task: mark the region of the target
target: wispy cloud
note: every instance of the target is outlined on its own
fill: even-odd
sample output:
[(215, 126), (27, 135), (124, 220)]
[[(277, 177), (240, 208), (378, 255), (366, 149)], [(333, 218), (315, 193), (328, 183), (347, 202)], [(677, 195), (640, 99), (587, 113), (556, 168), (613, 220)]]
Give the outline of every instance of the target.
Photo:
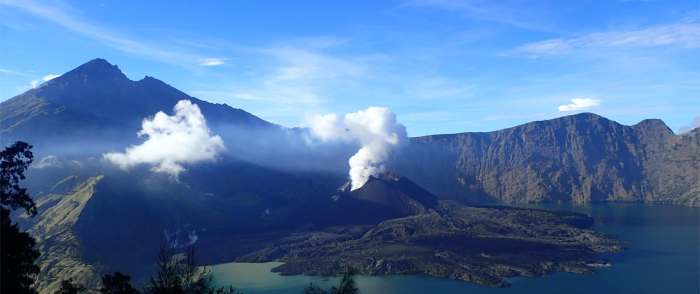
[(30, 82), (30, 86), (31, 88), (35, 88), (39, 86), (41, 83), (49, 81), (60, 76), (61, 75), (55, 74), (50, 74), (43, 76), (41, 79), (33, 80)]
[(640, 48), (666, 46), (673, 46), (687, 48), (700, 48), (700, 24), (696, 23), (677, 23), (679, 24), (662, 25), (636, 30), (599, 32), (571, 38), (562, 38), (552, 39), (526, 44), (516, 48), (516, 52), (534, 55), (551, 55), (566, 54), (578, 50), (588, 49), (615, 48)]
[(4, 75), (21, 76), (26, 76), (26, 74), (19, 71), (9, 69), (1, 68), (0, 69), (0, 74)]
[(601, 101), (597, 99), (587, 98), (571, 98), (571, 103), (558, 106), (558, 111), (563, 112), (580, 111), (588, 109), (599, 106)]
[(126, 53), (132, 54), (154, 59), (163, 62), (180, 65), (192, 65), (197, 64), (206, 58), (194, 53), (180, 51), (162, 46), (123, 36), (103, 27), (91, 23), (74, 14), (70, 13), (63, 7), (54, 6), (28, 0), (0, 0), (0, 6), (6, 6), (16, 8), (35, 16), (58, 25), (64, 28), (87, 37), (98, 41), (106, 45)]
[(364, 67), (356, 63), (319, 52), (296, 48), (283, 47), (262, 50), (261, 53), (276, 60), (277, 66), (262, 76), (260, 83), (249, 88), (237, 91), (231, 93), (234, 98), (245, 100), (263, 101), (281, 104), (318, 104), (322, 102), (321, 93), (326, 83), (334, 80), (350, 78), (361, 76), (365, 71)]
[(549, 32), (558, 31), (550, 25), (546, 25), (541, 22), (542, 17), (541, 12), (535, 12), (532, 5), (525, 7), (517, 2), (509, 1), (459, 0), (412, 0), (404, 2), (404, 6), (413, 7), (422, 7), (452, 11), (460, 13), (465, 17), (474, 20), (502, 24), (527, 30)]
[(204, 66), (218, 66), (223, 65), (226, 63), (226, 59), (222, 58), (204, 58), (200, 60), (199, 65)]
[(206, 99), (234, 101), (268, 120), (278, 123), (298, 124), (305, 113), (324, 111), (323, 106), (326, 102), (335, 98), (334, 94), (338, 89), (353, 84), (355, 80), (367, 78), (368, 70), (366, 64), (356, 56), (338, 56), (327, 51), (327, 46), (316, 46), (308, 47), (307, 46), (274, 46), (249, 50), (252, 54), (250, 59), (262, 61), (251, 71), (246, 73), (245, 78), (232, 81), (223, 87), (206, 89), (194, 89), (192, 93)]

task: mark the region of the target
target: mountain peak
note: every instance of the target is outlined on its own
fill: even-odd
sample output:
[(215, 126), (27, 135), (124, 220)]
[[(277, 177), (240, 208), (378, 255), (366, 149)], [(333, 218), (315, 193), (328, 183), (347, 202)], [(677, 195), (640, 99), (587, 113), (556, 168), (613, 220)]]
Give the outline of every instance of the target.
[(633, 126), (637, 131), (645, 133), (653, 134), (656, 136), (661, 136), (659, 135), (668, 136), (674, 134), (672, 130), (660, 119), (646, 119)]
[(387, 172), (371, 176), (363, 186), (355, 190), (347, 192), (353, 198), (370, 202), (388, 207), (394, 209), (401, 215), (410, 215), (424, 212), (437, 206), (437, 197), (428, 191), (414, 183), (407, 178), (392, 172)]
[(110, 63), (106, 60), (101, 58), (97, 58), (87, 62), (68, 72), (62, 77), (79, 77), (83, 79), (128, 79), (119, 68), (118, 66)]

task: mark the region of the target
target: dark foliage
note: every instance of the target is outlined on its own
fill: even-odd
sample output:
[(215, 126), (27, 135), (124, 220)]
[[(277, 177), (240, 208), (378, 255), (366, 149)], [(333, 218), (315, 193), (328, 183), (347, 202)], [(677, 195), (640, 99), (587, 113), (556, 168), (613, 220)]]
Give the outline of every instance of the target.
[(329, 290), (325, 290), (317, 286), (312, 283), (307, 286), (304, 290), (304, 294), (354, 294), (361, 293), (357, 287), (354, 279), (355, 273), (354, 269), (347, 267), (340, 281), (338, 286), (331, 287)]
[(157, 272), (151, 279), (146, 293), (157, 294), (233, 294), (238, 292), (234, 288), (230, 287), (214, 287), (210, 270), (207, 268), (197, 267), (195, 261), (195, 251), (193, 247), (190, 247), (183, 253), (178, 254), (173, 250), (163, 246), (160, 250), (157, 260)]
[(36, 215), (36, 208), (35, 204), (28, 194), (26, 188), (22, 188), (19, 184), (20, 181), (25, 179), (24, 173), (33, 160), (33, 155), (31, 151), (32, 146), (24, 142), (19, 141), (0, 152), (0, 204), (4, 208), (12, 209), (23, 208), (28, 215)]
[(313, 284), (314, 283), (310, 283), (304, 290), (303, 294), (326, 294), (327, 292), (327, 291), (318, 286)]
[(39, 269), (34, 263), (39, 256), (39, 252), (35, 249), (36, 241), (28, 234), (21, 231), (17, 224), (14, 224), (10, 218), (10, 209), (23, 208), (28, 215), (36, 215), (36, 205), (27, 193), (26, 189), (20, 186), (19, 182), (25, 178), (24, 172), (32, 161), (33, 155), (30, 150), (32, 146), (23, 142), (17, 142), (0, 152), (0, 273), (0, 293), (37, 293), (31, 286)]
[(137, 289), (133, 287), (130, 281), (130, 276), (126, 275), (119, 272), (115, 272), (115, 273), (102, 276), (102, 286), (99, 291), (103, 294), (136, 294), (140, 292)]
[(347, 267), (342, 277), (338, 286), (338, 287), (331, 287), (331, 293), (338, 294), (355, 294), (360, 292), (356, 285), (354, 278), (355, 272), (353, 268)]
[(39, 271), (39, 267), (33, 263), (39, 257), (39, 253), (35, 248), (35, 241), (28, 233), (22, 232), (16, 224), (13, 224), (9, 217), (10, 211), (4, 208), (0, 208), (0, 221), (1, 225), (0, 240), (0, 249), (2, 257), (0, 261), (1, 273), (1, 293), (37, 293), (31, 287), (34, 281), (34, 277)]
[(71, 278), (67, 280), (63, 280), (60, 287), (58, 291), (55, 292), (55, 294), (75, 294), (84, 293), (86, 290), (86, 288), (78, 283), (74, 283)]

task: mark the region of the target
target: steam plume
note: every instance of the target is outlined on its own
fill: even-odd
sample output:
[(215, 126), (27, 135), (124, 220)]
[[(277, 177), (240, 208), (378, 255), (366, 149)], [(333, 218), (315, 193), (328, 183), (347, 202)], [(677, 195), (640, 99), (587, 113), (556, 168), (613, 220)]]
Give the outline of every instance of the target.
[(323, 141), (345, 141), (358, 143), (361, 147), (349, 160), (349, 175), (351, 182), (351, 189), (354, 190), (363, 186), (370, 176), (378, 174), (385, 171), (385, 163), (394, 149), (406, 141), (406, 131), (404, 126), (397, 122), (395, 114), (385, 107), (371, 107), (360, 111), (346, 114), (342, 120), (337, 114), (329, 114), (318, 116), (314, 116), (308, 119), (313, 135)]
[(159, 110), (152, 119), (145, 118), (142, 124), (142, 130), (138, 132), (138, 136), (146, 139), (142, 144), (128, 147), (124, 153), (107, 153), (103, 157), (123, 169), (127, 169), (140, 164), (153, 164), (153, 172), (161, 172), (176, 176), (185, 169), (181, 164), (214, 160), (219, 153), (225, 149), (223, 141), (219, 135), (212, 135), (198, 106), (187, 100), (180, 100), (174, 107), (175, 114), (170, 116)]

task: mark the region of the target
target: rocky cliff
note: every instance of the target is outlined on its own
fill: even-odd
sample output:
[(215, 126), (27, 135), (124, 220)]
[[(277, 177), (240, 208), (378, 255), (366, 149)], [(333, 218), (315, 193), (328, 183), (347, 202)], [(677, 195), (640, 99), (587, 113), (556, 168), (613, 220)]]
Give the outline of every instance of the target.
[(686, 134), (676, 136), (661, 120), (645, 120), (633, 126), (626, 126), (591, 113), (584, 113), (545, 121), (538, 121), (494, 132), (436, 135), (413, 138), (410, 145), (394, 162), (395, 169), (443, 198), (475, 202), (499, 201), (509, 203), (568, 201), (579, 203), (610, 201), (622, 201), (700, 205), (700, 130), (696, 129)]

